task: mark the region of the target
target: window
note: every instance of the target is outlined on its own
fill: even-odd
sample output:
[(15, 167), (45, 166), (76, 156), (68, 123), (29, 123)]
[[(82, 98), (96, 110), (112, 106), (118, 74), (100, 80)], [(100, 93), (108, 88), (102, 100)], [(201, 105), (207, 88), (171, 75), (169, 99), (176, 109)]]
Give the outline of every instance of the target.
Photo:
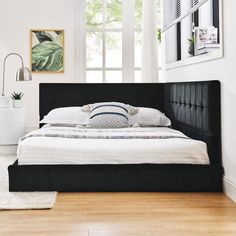
[(122, 9), (122, 0), (87, 0), (86, 3), (86, 82), (122, 82), (122, 18), (123, 14)]
[[(201, 62), (216, 59), (222, 57), (223, 53), (222, 32), (221, 28), (222, 22), (220, 22), (222, 5), (222, 0), (174, 0), (176, 1), (167, 0), (163, 6), (164, 7), (163, 16), (164, 26), (165, 34), (164, 32), (165, 42), (166, 68), (169, 69)], [(214, 28), (217, 32), (217, 43), (212, 43), (211, 47), (203, 47), (199, 49), (200, 53), (197, 52), (196, 34), (196, 27), (207, 29)], [(172, 14), (167, 15), (170, 10)]]
[[(142, 6), (143, 0), (80, 0), (85, 2), (85, 36), (86, 40), (85, 47), (86, 63), (85, 61), (86, 78), (86, 82), (94, 83), (101, 82), (141, 82), (141, 53), (142, 31), (141, 25), (142, 19)], [(160, 0), (157, 0), (159, 5)]]
[(165, 31), (175, 25), (186, 17), (192, 14), (193, 13), (204, 4), (209, 0), (166, 0), (164, 1), (163, 2), (164, 15), (163, 20), (163, 30)]

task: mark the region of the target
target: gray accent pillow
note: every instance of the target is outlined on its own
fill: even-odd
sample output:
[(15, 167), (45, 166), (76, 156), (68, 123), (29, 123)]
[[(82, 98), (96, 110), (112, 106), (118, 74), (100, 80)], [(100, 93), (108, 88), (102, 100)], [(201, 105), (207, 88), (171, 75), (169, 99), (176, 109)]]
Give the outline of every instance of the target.
[(100, 103), (96, 103), (91, 105), (91, 110), (89, 122), (87, 126), (89, 128), (123, 128), (128, 127), (128, 108), (125, 104), (117, 102), (104, 102)]

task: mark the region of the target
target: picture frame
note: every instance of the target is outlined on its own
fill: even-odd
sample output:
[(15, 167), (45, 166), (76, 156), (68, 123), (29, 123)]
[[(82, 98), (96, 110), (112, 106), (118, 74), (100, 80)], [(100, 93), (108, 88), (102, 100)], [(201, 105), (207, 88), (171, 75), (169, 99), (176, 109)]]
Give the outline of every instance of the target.
[(65, 49), (64, 44), (65, 33), (63, 29), (31, 29), (30, 32), (30, 66), (33, 73), (64, 73), (64, 54)]

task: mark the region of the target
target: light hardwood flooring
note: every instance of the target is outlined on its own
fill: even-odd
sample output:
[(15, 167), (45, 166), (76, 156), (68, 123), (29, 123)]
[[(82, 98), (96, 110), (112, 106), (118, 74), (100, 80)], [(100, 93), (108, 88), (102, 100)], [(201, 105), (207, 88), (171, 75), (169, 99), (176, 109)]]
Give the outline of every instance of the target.
[(0, 236), (9, 236), (47, 235), (80, 236), (152, 236), (159, 235), (169, 236), (176, 235), (180, 236), (203, 235), (211, 235), (215, 236), (236, 235), (236, 204), (234, 203), (222, 193), (59, 193), (56, 205), (52, 210), (4, 211), (0, 212)]

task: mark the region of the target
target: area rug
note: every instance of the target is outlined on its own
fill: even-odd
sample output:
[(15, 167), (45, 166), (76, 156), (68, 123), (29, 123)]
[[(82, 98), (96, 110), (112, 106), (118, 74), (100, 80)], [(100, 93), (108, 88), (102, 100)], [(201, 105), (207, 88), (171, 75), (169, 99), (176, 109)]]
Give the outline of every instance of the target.
[(18, 209), (16, 210), (25, 209), (48, 209), (53, 207), (56, 201), (57, 193), (58, 192), (9, 192), (8, 185), (8, 174), (7, 167), (12, 164), (13, 164), (16, 159), (16, 157), (12, 156), (0, 156), (0, 210), (7, 210)]

